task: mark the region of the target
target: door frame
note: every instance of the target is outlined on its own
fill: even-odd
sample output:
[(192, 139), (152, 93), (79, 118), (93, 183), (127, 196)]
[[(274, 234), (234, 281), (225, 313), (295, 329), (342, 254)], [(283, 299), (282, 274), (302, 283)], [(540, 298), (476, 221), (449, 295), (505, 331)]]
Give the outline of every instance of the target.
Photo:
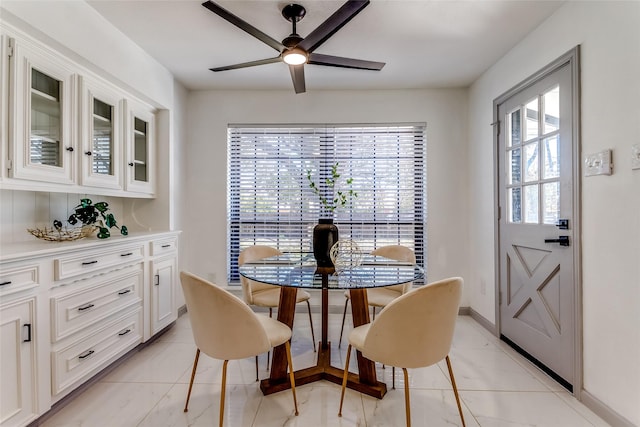
[(574, 255), (573, 259), (574, 271), (573, 295), (574, 311), (574, 371), (573, 394), (579, 401), (582, 389), (583, 379), (582, 375), (583, 371), (582, 342), (583, 334), (582, 287), (581, 242), (581, 140), (580, 107), (581, 103), (580, 84), (580, 46), (578, 45), (502, 94), (493, 101), (494, 178), (494, 224), (495, 294), (495, 317), (496, 321), (495, 330), (496, 336), (500, 336), (501, 327), (500, 300), (500, 271), (501, 266), (500, 251), (500, 223), (501, 215), (499, 179), (499, 162), (504, 161), (499, 150), (499, 132), (505, 127), (502, 118), (498, 116), (498, 106), (511, 97), (562, 67), (568, 64), (571, 68), (572, 89), (572, 121), (573, 201), (574, 213), (572, 246), (574, 246)]

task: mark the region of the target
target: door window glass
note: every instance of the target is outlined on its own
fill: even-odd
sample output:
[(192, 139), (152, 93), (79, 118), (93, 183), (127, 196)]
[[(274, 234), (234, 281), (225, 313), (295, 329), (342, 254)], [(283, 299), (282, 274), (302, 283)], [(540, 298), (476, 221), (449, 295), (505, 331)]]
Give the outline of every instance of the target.
[[(506, 157), (507, 171), (507, 220), (512, 223), (542, 224), (555, 224), (559, 216), (560, 196), (560, 168), (559, 133), (560, 129), (559, 104), (559, 85), (552, 88), (506, 115), (507, 131)], [(521, 128), (521, 116), (525, 117), (525, 129)]]

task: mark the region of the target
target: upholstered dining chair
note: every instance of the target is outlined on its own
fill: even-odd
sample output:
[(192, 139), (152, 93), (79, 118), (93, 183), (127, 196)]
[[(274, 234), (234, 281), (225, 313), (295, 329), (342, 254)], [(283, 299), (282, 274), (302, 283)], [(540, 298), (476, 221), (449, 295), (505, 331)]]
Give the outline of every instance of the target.
[[(367, 298), (369, 306), (373, 306), (373, 319), (375, 319), (376, 307), (384, 307), (396, 298), (408, 292), (414, 286), (412, 281), (407, 283), (385, 287), (367, 289)], [(371, 252), (371, 255), (379, 255), (390, 259), (416, 264), (415, 252), (406, 246), (399, 245), (382, 246)], [(341, 343), (345, 324), (347, 308), (350, 298), (350, 291), (344, 291), (345, 301), (341, 329), (338, 347), (341, 347)]]
[(463, 281), (459, 276), (431, 283), (410, 291), (389, 303), (373, 322), (354, 328), (349, 335), (349, 342), (342, 385), (340, 405), (338, 415), (341, 416), (345, 390), (347, 382), (349, 361), (352, 347), (361, 352), (364, 357), (388, 365), (402, 367), (404, 374), (406, 421), (407, 427), (411, 426), (409, 382), (407, 368), (428, 367), (445, 358), (463, 427), (465, 423), (449, 356), (461, 295)]
[[(273, 307), (277, 308), (279, 304), (280, 294), (280, 287), (254, 281), (241, 276), (241, 282), (244, 301), (249, 305), (269, 308), (269, 315), (271, 318)], [(283, 253), (274, 247), (263, 245), (255, 245), (242, 250), (238, 258), (238, 266), (242, 266), (245, 263), (257, 260), (280, 255)], [(296, 303), (307, 302), (314, 352), (316, 351), (316, 346), (310, 304), (310, 294), (305, 290), (297, 289)], [(258, 380), (258, 364), (256, 355), (256, 380)]]
[(278, 345), (285, 344), (295, 411), (295, 415), (298, 415), (294, 376), (290, 348), (291, 329), (286, 325), (274, 319), (254, 313), (240, 298), (217, 286), (188, 272), (181, 272), (180, 277), (194, 337), (197, 348), (184, 410), (187, 411), (198, 362), (201, 351), (213, 358), (223, 360), (222, 380), (220, 402), (219, 425), (223, 427), (227, 364), (229, 360), (243, 359), (263, 353)]

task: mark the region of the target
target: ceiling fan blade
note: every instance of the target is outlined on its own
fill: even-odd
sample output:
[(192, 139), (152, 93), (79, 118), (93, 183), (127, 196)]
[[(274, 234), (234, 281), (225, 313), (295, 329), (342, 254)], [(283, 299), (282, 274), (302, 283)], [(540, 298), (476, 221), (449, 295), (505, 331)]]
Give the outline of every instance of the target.
[(385, 65), (385, 63), (381, 62), (370, 61), (336, 56), (310, 53), (308, 63), (310, 64), (330, 66), (346, 68), (370, 70), (380, 71)]
[(312, 52), (347, 23), (369, 4), (370, 0), (349, 0), (333, 14), (299, 43), (298, 46), (308, 52)]
[(234, 15), (230, 12), (209, 0), (201, 4), (203, 6), (227, 21), (261, 41), (279, 52), (284, 51), (284, 46), (278, 41), (259, 30), (240, 18)]
[(289, 68), (293, 83), (296, 94), (306, 92), (306, 89), (304, 73), (304, 65), (290, 65)]
[(211, 71), (216, 72), (230, 70), (250, 67), (269, 64), (283, 61), (279, 55), (278, 57), (247, 62), (226, 66), (214, 68), (210, 68)]

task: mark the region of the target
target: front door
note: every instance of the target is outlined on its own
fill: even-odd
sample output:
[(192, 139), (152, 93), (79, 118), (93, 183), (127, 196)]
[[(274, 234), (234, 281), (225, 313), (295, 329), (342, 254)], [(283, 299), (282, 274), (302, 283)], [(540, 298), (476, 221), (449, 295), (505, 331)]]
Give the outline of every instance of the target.
[(577, 61), (577, 53), (564, 61), (558, 61), (549, 70), (538, 75), (496, 101), (499, 128), (498, 133), (499, 251), (499, 321), (501, 337), (544, 369), (571, 391), (575, 375), (577, 339), (576, 334), (576, 302), (579, 289), (576, 278), (576, 255), (578, 207), (574, 182), (574, 172), (577, 147), (575, 100), (577, 96), (573, 70)]

